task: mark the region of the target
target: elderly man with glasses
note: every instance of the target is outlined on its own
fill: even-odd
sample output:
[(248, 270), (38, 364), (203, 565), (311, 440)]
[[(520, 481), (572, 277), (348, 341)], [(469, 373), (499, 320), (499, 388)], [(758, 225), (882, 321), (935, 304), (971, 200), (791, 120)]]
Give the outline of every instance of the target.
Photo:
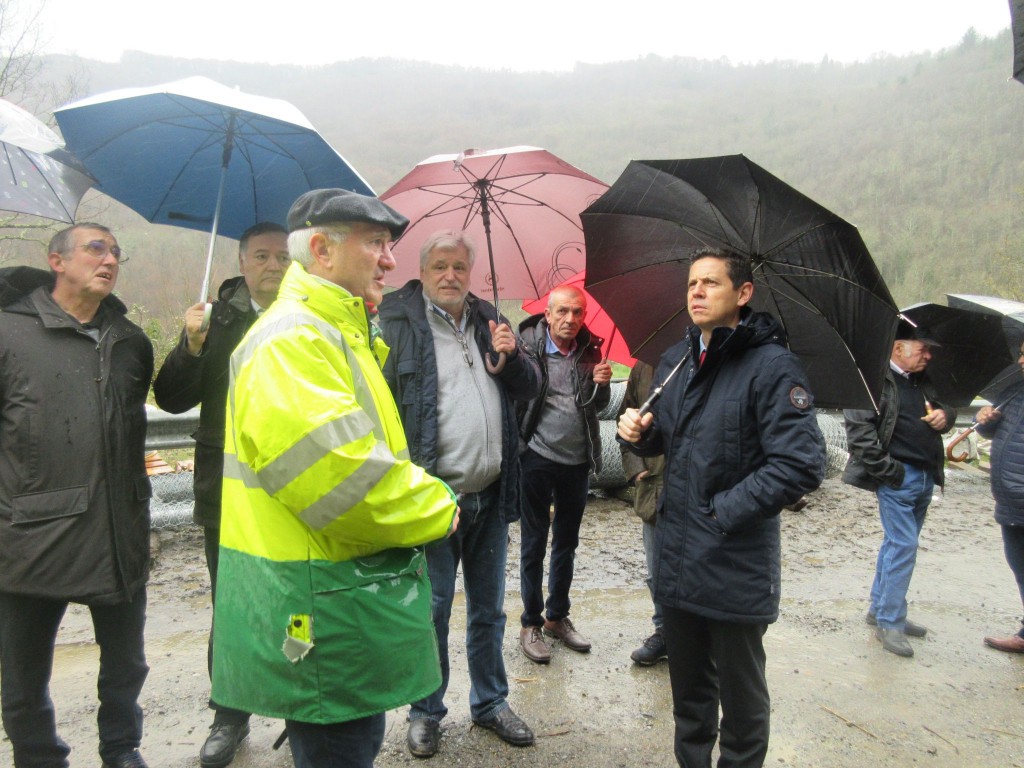
[(126, 320), (126, 306), (112, 294), (125, 256), (106, 226), (88, 223), (66, 228), (51, 239), (48, 258), (50, 273), (25, 267), (0, 270), (0, 499), (0, 691), (4, 723), (16, 768), (68, 765), (69, 746), (58, 736), (49, 688), (56, 635), (69, 602), (86, 605), (90, 612), (100, 653), (98, 727), (100, 757), (107, 768), (146, 768), (140, 752), (143, 713), (137, 701), (147, 674), (143, 637), (149, 569), (150, 489), (144, 463), (145, 405), (153, 370), (153, 348), (140, 327)]

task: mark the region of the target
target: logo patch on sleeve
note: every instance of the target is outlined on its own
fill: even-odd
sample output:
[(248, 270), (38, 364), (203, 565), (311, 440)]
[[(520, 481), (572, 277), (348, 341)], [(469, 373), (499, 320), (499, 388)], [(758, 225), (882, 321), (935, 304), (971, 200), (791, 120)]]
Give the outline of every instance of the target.
[(789, 397), (792, 405), (798, 409), (803, 410), (811, 407), (812, 399), (810, 393), (803, 387), (797, 386), (790, 390)]

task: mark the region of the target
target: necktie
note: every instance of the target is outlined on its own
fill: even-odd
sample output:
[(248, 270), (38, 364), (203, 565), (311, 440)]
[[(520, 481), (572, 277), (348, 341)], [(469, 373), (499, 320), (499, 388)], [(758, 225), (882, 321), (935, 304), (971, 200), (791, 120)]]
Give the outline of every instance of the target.
[(707, 350), (705, 349), (701, 351), (699, 358), (699, 367), (703, 365), (706, 355)]

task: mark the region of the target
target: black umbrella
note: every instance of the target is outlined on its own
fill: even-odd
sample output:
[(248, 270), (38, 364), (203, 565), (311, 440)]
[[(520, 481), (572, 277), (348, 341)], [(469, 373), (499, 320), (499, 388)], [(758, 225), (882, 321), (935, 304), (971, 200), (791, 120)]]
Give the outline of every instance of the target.
[(1014, 54), (1013, 71), (1013, 77), (1024, 84), (1024, 0), (1010, 0), (1011, 25), (1012, 29)]
[(690, 323), (685, 305), (690, 253), (703, 246), (728, 247), (751, 256), (754, 265), (755, 289), (751, 307), (774, 314), (786, 331), (790, 349), (800, 356), (819, 407), (874, 408), (879, 398), (897, 324), (897, 308), (857, 229), (741, 155), (683, 160), (633, 161), (609, 190), (581, 214), (586, 244), (588, 290), (614, 319), (635, 356), (654, 365), (667, 348), (681, 339)]
[(1021, 344), (1024, 340), (1024, 302), (989, 296), (958, 294), (947, 294), (947, 300), (950, 307), (972, 310), (994, 316), (999, 318), (1008, 353), (1012, 362), (994, 375), (990, 381), (979, 391), (979, 395), (997, 405), (1002, 391), (1012, 384), (1020, 381), (1024, 375), (1016, 361), (1019, 357)]
[(928, 374), (940, 402), (957, 407), (968, 406), (994, 379), (1014, 363), (1015, 357), (1011, 356), (1007, 339), (1003, 331), (1002, 320), (999, 316), (935, 303), (922, 303), (904, 309), (901, 314), (919, 327), (924, 335), (942, 345), (932, 351), (932, 357), (928, 365)]

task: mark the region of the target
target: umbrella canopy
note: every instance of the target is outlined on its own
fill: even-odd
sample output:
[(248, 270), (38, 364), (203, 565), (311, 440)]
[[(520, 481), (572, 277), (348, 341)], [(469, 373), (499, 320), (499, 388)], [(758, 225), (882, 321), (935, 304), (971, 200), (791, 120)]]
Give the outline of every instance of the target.
[(1002, 333), (1006, 340), (1008, 352), (1013, 362), (993, 377), (980, 392), (980, 396), (996, 404), (1003, 389), (1021, 380), (1024, 374), (1017, 362), (1024, 337), (1024, 302), (989, 296), (958, 294), (947, 294), (947, 302), (952, 307), (977, 311), (996, 316), (1000, 319)]
[(392, 275), (397, 284), (419, 276), (419, 247), (431, 235), (442, 228), (469, 231), (480, 253), (486, 248), (490, 270), (474, 269), (470, 289), (480, 295), (492, 294), (496, 304), (499, 297), (523, 299), (536, 298), (584, 268), (584, 249), (579, 213), (607, 189), (607, 185), (542, 149), (524, 146), (483, 151), (470, 149), (457, 155), (438, 155), (425, 159), (380, 197), (412, 222), (394, 248), (399, 266)]
[[(611, 318), (584, 287), (585, 271), (577, 274), (555, 287), (573, 287), (583, 292), (587, 302), (587, 310), (585, 322), (591, 332), (605, 339), (603, 350), (604, 357), (632, 368), (636, 360), (631, 354), (624, 338)], [(542, 297), (522, 302), (522, 309), (530, 313), (531, 315), (541, 313), (546, 309), (550, 292)]]
[(1013, 40), (1014, 57), (1013, 66), (1013, 77), (1024, 84), (1024, 0), (1010, 0), (1011, 23)]
[(147, 221), (212, 232), (202, 299), (206, 299), (214, 240), (218, 234), (237, 239), (247, 228), (263, 220), (284, 224), (289, 208), (299, 195), (312, 189), (338, 187), (372, 196), (373, 190), (319, 134), (297, 108), (285, 101), (243, 93), (200, 76), (148, 88), (130, 88), (93, 96), (65, 106), (54, 112), (68, 146), (99, 181), (98, 189), (141, 214)]
[(66, 151), (60, 138), (43, 123), (27, 111), (5, 100), (0, 100), (0, 210), (36, 216), (73, 224), (79, 201), (94, 182), (79, 161)]
[(582, 213), (587, 253), (587, 288), (615, 320), (635, 356), (654, 365), (667, 348), (682, 339), (691, 321), (685, 308), (690, 254), (703, 246), (727, 247), (752, 257), (755, 289), (751, 307), (775, 315), (787, 334), (790, 349), (801, 357), (818, 407), (876, 408), (892, 347), (899, 312), (857, 229), (741, 155), (684, 160), (633, 161), (603, 197)]
[(933, 350), (927, 370), (939, 401), (957, 407), (968, 406), (990, 383), (994, 378), (1013, 364), (1017, 356), (1011, 356), (1007, 339), (1003, 331), (1002, 319), (996, 315), (932, 303), (921, 303), (902, 310), (901, 314), (919, 327), (926, 336), (938, 342), (941, 346)]

